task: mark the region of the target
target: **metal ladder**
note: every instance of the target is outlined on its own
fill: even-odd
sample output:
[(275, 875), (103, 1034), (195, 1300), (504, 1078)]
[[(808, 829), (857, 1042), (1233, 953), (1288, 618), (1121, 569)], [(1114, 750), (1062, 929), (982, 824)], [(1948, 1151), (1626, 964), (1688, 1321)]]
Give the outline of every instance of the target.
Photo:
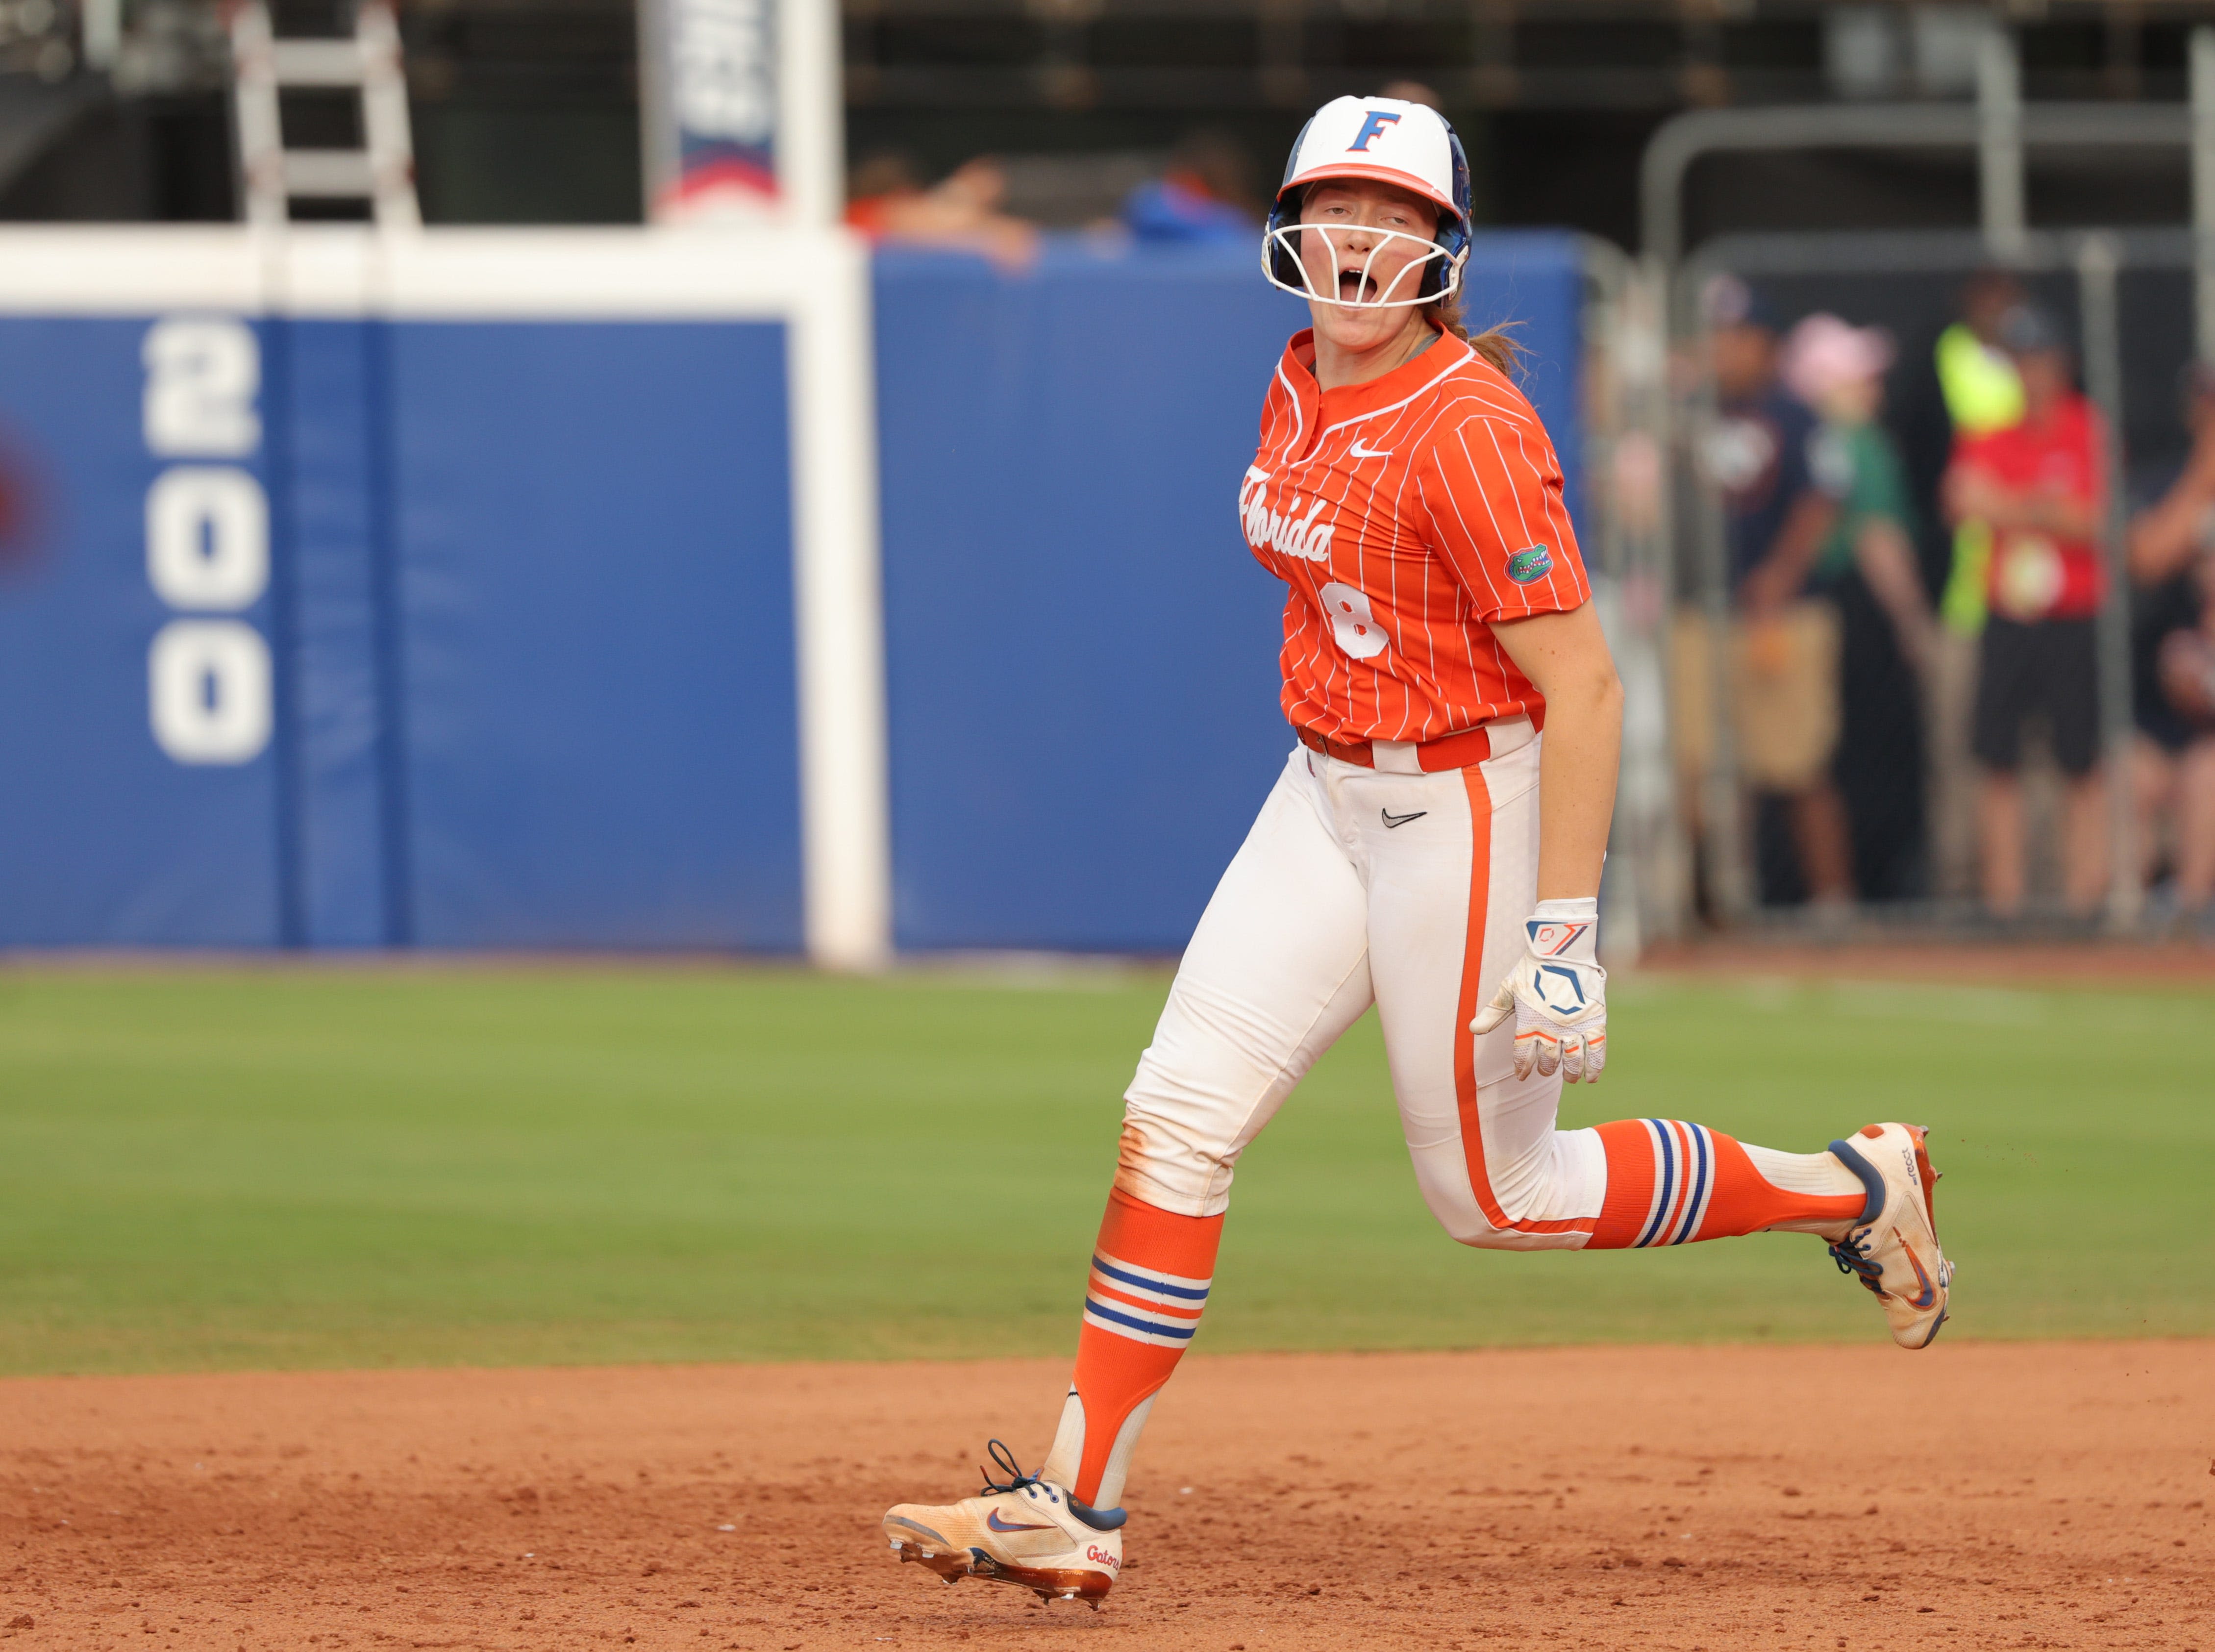
[[(228, 12), (233, 63), (234, 112), (246, 221), (258, 224), (285, 224), (295, 198), (367, 200), (376, 224), (382, 229), (414, 229), (421, 222), (414, 186), (413, 150), (399, 32), (389, 0), (359, 0), (352, 37), (278, 39), (266, 0), (240, 0)], [(285, 89), (359, 89), (365, 146), (359, 149), (286, 149), (284, 140), (279, 95)]]

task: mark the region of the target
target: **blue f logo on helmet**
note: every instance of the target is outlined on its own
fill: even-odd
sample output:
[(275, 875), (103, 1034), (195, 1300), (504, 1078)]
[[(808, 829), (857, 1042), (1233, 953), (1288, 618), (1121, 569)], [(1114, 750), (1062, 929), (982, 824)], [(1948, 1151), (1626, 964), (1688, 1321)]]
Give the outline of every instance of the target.
[[(1301, 297), (1352, 308), (1386, 308), (1425, 304), (1458, 290), (1472, 231), (1470, 172), (1463, 146), (1445, 118), (1427, 106), (1390, 99), (1341, 97), (1325, 105), (1310, 118), (1295, 142), (1265, 228), (1261, 267), (1270, 284)], [(1418, 242), (1422, 249), (1416, 274), (1396, 277), (1394, 286), (1413, 291), (1380, 291), (1375, 298), (1347, 298), (1314, 291), (1300, 259), (1300, 206), (1310, 186), (1328, 179), (1361, 178), (1390, 184), (1423, 198), (1439, 210), (1437, 232), (1430, 241), (1390, 230), (1365, 231), (1366, 238)]]
[(1353, 151), (1365, 151), (1375, 138), (1403, 118), (1399, 113), (1371, 107), (1349, 149)]

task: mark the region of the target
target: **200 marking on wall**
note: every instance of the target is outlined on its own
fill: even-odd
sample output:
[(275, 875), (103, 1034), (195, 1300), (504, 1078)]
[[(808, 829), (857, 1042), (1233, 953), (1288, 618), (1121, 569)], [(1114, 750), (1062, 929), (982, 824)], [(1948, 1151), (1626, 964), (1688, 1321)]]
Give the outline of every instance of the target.
[[(146, 570), (156, 595), (181, 615), (165, 623), (152, 640), (148, 663), (150, 724), (163, 752), (182, 765), (237, 765), (252, 760), (267, 746), (274, 720), (271, 651), (261, 631), (238, 616), (261, 599), (270, 572), (268, 507), (262, 486), (252, 471), (237, 464), (179, 463), (163, 470), (150, 487), (145, 506)], [(253, 329), (235, 318), (199, 316), (164, 318), (150, 328), (144, 343), (144, 439), (157, 459), (250, 459), (261, 449), (260, 348)]]

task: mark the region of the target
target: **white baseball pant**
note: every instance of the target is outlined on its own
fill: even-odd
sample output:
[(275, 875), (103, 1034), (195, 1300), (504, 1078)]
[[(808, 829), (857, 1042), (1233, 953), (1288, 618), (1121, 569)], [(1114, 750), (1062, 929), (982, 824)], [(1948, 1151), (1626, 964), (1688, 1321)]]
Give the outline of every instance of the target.
[(1540, 735), (1472, 768), (1430, 774), (1360, 768), (1298, 746), (1208, 906), (1184, 957), (1153, 1040), (1129, 1089), (1117, 1186), (1147, 1204), (1195, 1218), (1224, 1212), (1236, 1161), (1311, 1066), (1374, 1001), (1377, 1007), (1406, 1139), (1425, 1201), (1453, 1238), (1474, 1246), (1519, 1249), (1581, 1247), (1599, 1213), (1608, 1173), (1596, 1132), (1555, 1130), (1562, 1077), (1512, 1077), (1513, 1020), (1479, 1041), (1468, 1030), (1472, 1016), (1520, 957), (1536, 894)]

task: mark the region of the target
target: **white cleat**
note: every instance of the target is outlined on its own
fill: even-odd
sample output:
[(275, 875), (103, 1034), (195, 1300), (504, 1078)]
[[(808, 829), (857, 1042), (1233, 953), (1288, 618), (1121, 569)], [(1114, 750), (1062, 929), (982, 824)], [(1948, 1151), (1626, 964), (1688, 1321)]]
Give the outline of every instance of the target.
[(1056, 1485), (1023, 1474), (999, 1440), (990, 1442), (994, 1462), (1010, 1477), (1004, 1485), (986, 1478), (984, 1493), (947, 1506), (898, 1504), (883, 1516), (883, 1532), (900, 1561), (921, 1563), (950, 1586), (965, 1575), (1029, 1588), (1043, 1600), (1081, 1599), (1096, 1609), (1120, 1572), (1123, 1511), (1095, 1511)]
[(1879, 1299), (1896, 1342), (1910, 1349), (1928, 1347), (1946, 1319), (1953, 1266), (1943, 1256), (1936, 1232), (1931, 1196), (1936, 1178), (1926, 1153), (1927, 1128), (1898, 1122), (1866, 1126), (1850, 1141), (1833, 1141), (1829, 1151), (1857, 1176), (1868, 1189), (1874, 1214), (1860, 1220), (1830, 1251), (1842, 1271), (1851, 1274)]

